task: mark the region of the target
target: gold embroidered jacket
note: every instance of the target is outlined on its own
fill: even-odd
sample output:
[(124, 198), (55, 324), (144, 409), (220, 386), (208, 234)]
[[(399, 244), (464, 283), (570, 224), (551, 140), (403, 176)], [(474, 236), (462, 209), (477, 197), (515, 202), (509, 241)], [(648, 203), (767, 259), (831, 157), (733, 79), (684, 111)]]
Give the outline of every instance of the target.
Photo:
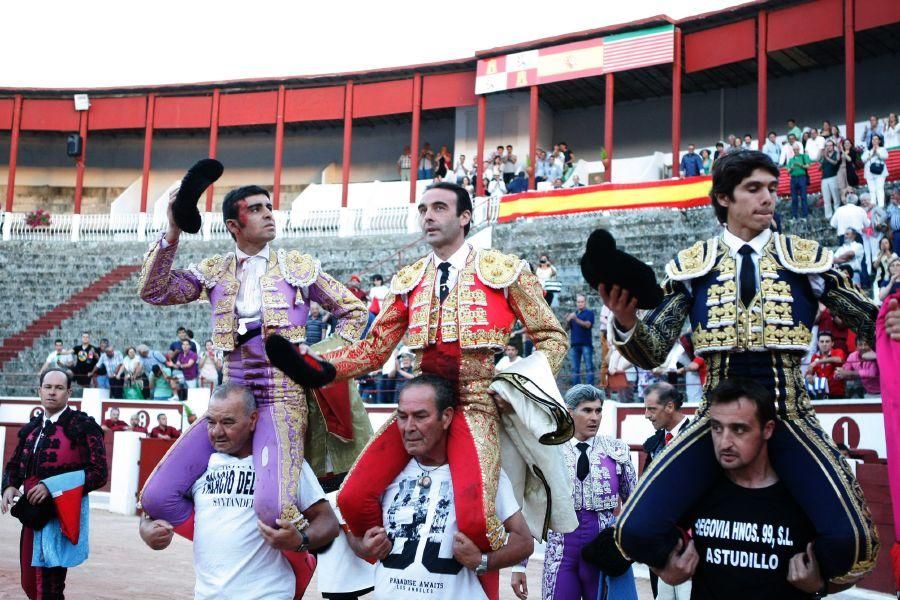
[[(333, 313), (338, 322), (335, 333), (350, 342), (359, 338), (367, 322), (368, 312), (364, 304), (340, 283), (322, 270), (319, 263), (309, 255), (294, 251), (278, 250), (271, 252), (267, 270), (260, 280), (262, 295), (262, 333), (265, 338), (275, 332), (296, 343), (305, 341), (309, 301), (316, 301), (327, 311)], [(158, 240), (152, 245), (144, 263), (139, 283), (139, 294), (144, 301), (157, 305), (185, 304), (205, 296), (212, 306), (212, 340), (216, 348), (223, 351), (232, 351), (236, 344), (238, 320), (235, 311), (235, 305), (240, 285), (236, 275), (236, 259), (234, 253), (212, 256), (185, 270), (171, 269), (178, 243), (162, 248)]]
[[(568, 349), (567, 336), (543, 296), (542, 287), (522, 259), (493, 250), (476, 250), (472, 249), (451, 293), (442, 305), (434, 295), (437, 271), (431, 254), (400, 270), (392, 280), (389, 294), (382, 303), (382, 308), (366, 339), (325, 355), (326, 359), (334, 363), (340, 378), (349, 378), (368, 372), (384, 364), (403, 335), (407, 334), (407, 345), (414, 350), (420, 350), (436, 342), (439, 327), (442, 342), (458, 342), (463, 353), (479, 351), (489, 357), (506, 345), (516, 319), (522, 322), (537, 349), (545, 353), (555, 374), (559, 369)], [(488, 373), (493, 374), (492, 361)]]
[[(763, 249), (758, 264), (758, 293), (747, 308), (738, 300), (736, 263), (724, 241), (718, 238), (701, 241), (682, 251), (666, 267), (667, 279), (662, 283), (665, 294), (663, 302), (639, 321), (631, 335), (624, 341), (615, 342), (624, 357), (641, 368), (650, 369), (662, 364), (680, 334), (685, 319), (690, 318), (695, 352), (699, 355), (718, 352), (773, 351), (803, 356), (811, 343), (811, 331), (820, 301), (859, 334), (873, 335), (877, 308), (853, 287), (842, 273), (833, 268), (832, 253), (811, 240), (774, 233)], [(822, 279), (815, 284), (822, 290), (818, 298), (811, 280), (814, 276)]]

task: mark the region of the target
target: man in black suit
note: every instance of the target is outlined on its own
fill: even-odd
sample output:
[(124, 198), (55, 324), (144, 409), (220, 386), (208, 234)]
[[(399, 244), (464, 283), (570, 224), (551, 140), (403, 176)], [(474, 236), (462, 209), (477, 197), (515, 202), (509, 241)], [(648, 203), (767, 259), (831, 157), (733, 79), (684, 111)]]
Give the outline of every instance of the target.
[(645, 469), (653, 458), (658, 455), (669, 441), (683, 431), (690, 421), (681, 411), (683, 396), (674, 386), (665, 382), (659, 382), (649, 386), (644, 390), (645, 406), (645, 416), (655, 428), (655, 433), (644, 442), (644, 450), (649, 454)]
[[(644, 391), (645, 409), (645, 416), (653, 425), (656, 430), (654, 434), (645, 440), (643, 447), (648, 456), (644, 466), (644, 472), (648, 468), (651, 462), (665, 447), (671, 440), (686, 428), (690, 421), (681, 411), (684, 396), (673, 386), (665, 381), (649, 385)], [(654, 598), (658, 597), (658, 577), (651, 571), (650, 576), (651, 586)], [(688, 588), (686, 597), (690, 597), (690, 589)], [(663, 583), (663, 586), (673, 588), (667, 584)], [(679, 598), (683, 595), (679, 594), (675, 597)], [(688, 581), (686, 587), (691, 585)], [(681, 584), (678, 589), (685, 585)]]

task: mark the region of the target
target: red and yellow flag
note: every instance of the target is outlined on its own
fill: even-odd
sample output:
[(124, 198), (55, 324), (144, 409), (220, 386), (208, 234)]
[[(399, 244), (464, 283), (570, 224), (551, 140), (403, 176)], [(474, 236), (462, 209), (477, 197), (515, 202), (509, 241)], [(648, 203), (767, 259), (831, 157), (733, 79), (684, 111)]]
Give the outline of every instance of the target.
[(504, 222), (523, 217), (536, 217), (609, 210), (663, 207), (685, 208), (708, 205), (711, 179), (708, 175), (683, 179), (631, 184), (612, 184), (537, 192), (527, 192), (504, 196), (500, 204), (498, 222)]

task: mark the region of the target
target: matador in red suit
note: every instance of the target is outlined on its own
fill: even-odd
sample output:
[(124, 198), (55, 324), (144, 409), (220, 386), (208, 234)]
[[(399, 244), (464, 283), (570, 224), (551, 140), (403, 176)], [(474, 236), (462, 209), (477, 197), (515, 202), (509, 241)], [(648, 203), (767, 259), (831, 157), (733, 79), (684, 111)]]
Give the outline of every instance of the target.
[[(537, 351), (543, 352), (553, 372), (557, 372), (567, 351), (567, 337), (543, 296), (541, 286), (523, 259), (493, 250), (477, 250), (465, 241), (472, 213), (471, 198), (463, 188), (444, 182), (426, 190), (418, 206), (421, 225), (433, 252), (397, 272), (367, 338), (321, 356), (335, 367), (338, 380), (354, 377), (383, 365), (405, 333), (407, 346), (416, 354), (415, 371), (438, 375), (456, 383), (461, 417), (453, 419), (449, 434), (448, 454), (459, 530), (485, 552), (497, 549), (505, 542), (504, 528), (496, 514), (495, 501), (500, 469), (499, 412), (487, 389), (494, 375), (494, 355), (505, 347), (516, 320), (522, 321)], [(369, 443), (347, 476), (337, 501), (351, 531), (361, 538), (369, 528), (382, 526), (381, 494), (409, 461), (394, 417), (389, 420)]]
[[(496, 514), (495, 501), (500, 469), (499, 414), (487, 389), (494, 374), (494, 355), (505, 347), (517, 318), (524, 325), (537, 350), (543, 352), (556, 373), (567, 351), (566, 335), (543, 297), (541, 285), (522, 259), (492, 250), (476, 250), (464, 240), (471, 217), (471, 201), (464, 189), (449, 185), (430, 188), (419, 203), (420, 222), (433, 252), (400, 270), (391, 281), (390, 291), (368, 336), (363, 340), (322, 356), (334, 365), (339, 379), (354, 377), (383, 365), (405, 333), (408, 347), (416, 354), (415, 371), (438, 375), (456, 383), (462, 418), (454, 419), (450, 429), (448, 452), (459, 529), (485, 552), (504, 545), (504, 529)], [(409, 461), (393, 418), (374, 437), (349, 473), (337, 501), (354, 535), (363, 536), (369, 528), (382, 525), (381, 493)]]

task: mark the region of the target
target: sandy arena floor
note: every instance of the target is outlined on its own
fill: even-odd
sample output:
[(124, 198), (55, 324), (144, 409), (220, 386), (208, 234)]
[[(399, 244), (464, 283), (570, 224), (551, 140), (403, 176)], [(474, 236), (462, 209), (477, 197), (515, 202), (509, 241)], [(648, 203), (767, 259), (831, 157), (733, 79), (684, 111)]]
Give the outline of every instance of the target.
[[(172, 600), (193, 598), (193, 568), (191, 543), (177, 536), (170, 547), (164, 551), (153, 551), (143, 544), (137, 532), (138, 518), (110, 513), (104, 510), (94, 510), (91, 514), (91, 556), (85, 564), (70, 570), (67, 579), (66, 597), (72, 600)], [(0, 578), (0, 600), (20, 599), (25, 597), (19, 583), (18, 543), (20, 530), (19, 521), (8, 515), (0, 515)], [(530, 600), (539, 600), (542, 562), (532, 559), (528, 570), (529, 596)], [(837, 600), (887, 600), (892, 596), (854, 590), (831, 596)], [(510, 571), (504, 570), (501, 575), (501, 600), (517, 600), (509, 587)], [(639, 600), (652, 600), (649, 580), (637, 578)], [(312, 600), (321, 600), (315, 577), (304, 598)]]
[[(193, 599), (193, 569), (191, 543), (176, 536), (171, 546), (164, 551), (156, 552), (145, 546), (138, 536), (138, 518), (110, 513), (104, 510), (94, 510), (91, 514), (91, 556), (85, 564), (70, 570), (67, 579), (66, 597), (75, 600), (120, 600), (125, 599), (162, 600)], [(0, 540), (4, 540), (0, 552), (0, 600), (25, 598), (19, 583), (18, 544), (20, 527), (18, 521), (8, 515), (1, 515), (0, 520)], [(531, 561), (528, 572), (529, 598), (539, 600), (541, 561)], [(501, 599), (508, 600), (516, 599), (509, 586), (510, 571), (506, 569), (501, 575)], [(639, 597), (643, 600), (652, 598), (647, 580), (638, 580)], [(315, 577), (304, 598), (319, 600), (322, 596), (317, 592)]]

